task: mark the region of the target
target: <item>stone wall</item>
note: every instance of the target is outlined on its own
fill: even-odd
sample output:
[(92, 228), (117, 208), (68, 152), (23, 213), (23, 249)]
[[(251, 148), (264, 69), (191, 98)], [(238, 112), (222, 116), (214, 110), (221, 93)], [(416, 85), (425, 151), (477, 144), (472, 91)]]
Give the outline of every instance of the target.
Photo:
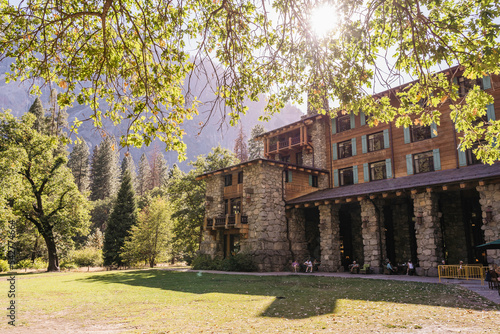
[(379, 216), (379, 212), (376, 208), (373, 202), (367, 199), (365, 199), (360, 202), (361, 207), (362, 233), (363, 240), (364, 262), (366, 264), (370, 264), (371, 269), (378, 274), (381, 270), (381, 259), (383, 256), (381, 253), (382, 245)]
[(320, 219), (320, 225), (319, 225), (321, 241), (321, 262), (320, 271), (335, 272), (340, 271), (341, 265), (340, 238), (339, 207), (340, 205), (331, 204), (327, 205), (319, 205)]
[(292, 260), (302, 261), (308, 257), (307, 242), (305, 235), (305, 223), (306, 223), (303, 209), (293, 208), (286, 211), (286, 216), (288, 220), (289, 232), (289, 238), (291, 245), (291, 254)]
[[(500, 238), (500, 184), (492, 184), (490, 185), (479, 186), (476, 188), (480, 195), (480, 202), (483, 218), (483, 224), (482, 229), (484, 232), (485, 242), (490, 242)], [(500, 250), (487, 250), (487, 254), (488, 262), (500, 265)], [(487, 222), (486, 220), (488, 207), (491, 207), (492, 211), (492, 222)]]
[[(206, 179), (205, 218), (223, 217), (225, 210), (224, 205), (224, 179), (222, 175), (215, 175), (217, 176), (212, 176)], [(202, 240), (200, 244), (200, 253), (214, 256), (223, 254), (223, 237), (216, 235), (215, 231), (202, 231)]]
[(243, 207), (243, 214), (248, 216), (249, 228), (248, 238), (240, 240), (241, 250), (251, 254), (261, 271), (279, 271), (287, 268), (291, 257), (289, 249), (289, 243), (287, 239), (287, 231), (285, 211), (285, 203), (283, 199), (282, 184), (282, 168), (275, 166), (271, 166), (264, 163), (249, 166), (244, 169), (245, 174), (243, 196), (244, 200)]
[(442, 249), (443, 245), (441, 229), (439, 225), (438, 210), (438, 202), (436, 193), (423, 193), (413, 194), (412, 198), (414, 202), (414, 213), (415, 217), (422, 215), (422, 224), (419, 224), (416, 219), (415, 227), (417, 246), (417, 254), (419, 265), (416, 269), (418, 275), (431, 276), (437, 276), (437, 267), (440, 263), (443, 257)]

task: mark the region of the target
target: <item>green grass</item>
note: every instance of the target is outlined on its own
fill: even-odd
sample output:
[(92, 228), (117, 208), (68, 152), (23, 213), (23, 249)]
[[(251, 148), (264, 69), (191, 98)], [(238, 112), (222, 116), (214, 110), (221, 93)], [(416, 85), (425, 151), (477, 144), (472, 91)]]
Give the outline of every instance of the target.
[[(346, 278), (303, 276), (283, 276), (279, 277), (203, 274), (158, 270), (136, 270), (89, 273), (69, 273), (18, 275), (16, 303), (19, 307), (17, 317), (18, 329), (27, 333), (33, 330), (70, 332), (90, 330), (128, 332), (161, 332), (180, 333), (203, 332), (226, 333), (343, 332), (347, 333), (372, 331), (433, 333), (437, 331), (452, 331), (461, 329), (468, 333), (473, 332), (496, 331), (500, 325), (498, 306), (460, 286)], [(0, 289), (0, 306), (8, 304), (6, 279), (2, 278)], [(0, 325), (0, 333), (9, 327), (4, 319)]]

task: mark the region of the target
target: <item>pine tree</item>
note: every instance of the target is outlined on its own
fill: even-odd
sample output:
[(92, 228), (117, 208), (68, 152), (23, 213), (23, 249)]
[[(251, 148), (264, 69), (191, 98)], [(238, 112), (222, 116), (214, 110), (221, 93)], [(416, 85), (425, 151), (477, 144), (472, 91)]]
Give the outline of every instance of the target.
[(152, 184), (152, 188), (161, 187), (166, 181), (168, 167), (166, 166), (166, 162), (162, 153), (160, 152), (154, 152), (157, 154), (154, 154), (152, 161), (153, 161), (153, 165), (151, 169)]
[(130, 172), (132, 180), (132, 184), (134, 185), (134, 191), (136, 188), (137, 176), (135, 163), (132, 156), (129, 152), (126, 152), (123, 159), (122, 158), (121, 171), (121, 180), (127, 170)]
[(105, 233), (103, 252), (104, 265), (109, 266), (113, 265), (122, 266), (123, 262), (121, 255), (121, 248), (123, 247), (125, 239), (129, 237), (131, 229), (136, 223), (137, 219), (135, 195), (132, 183), (130, 172), (126, 171), (123, 177), (119, 191), (111, 214), (107, 226)]
[(118, 154), (115, 141), (109, 137), (106, 137), (94, 150), (91, 165), (91, 195), (90, 199), (93, 201), (97, 200), (101, 200), (107, 197), (115, 195), (117, 190), (119, 177)]
[(240, 125), (239, 133), (235, 141), (234, 149), (233, 150), (236, 156), (240, 161), (241, 162), (247, 161), (248, 159), (248, 154), (246, 140), (246, 136), (243, 130), (243, 127)]
[(75, 182), (78, 187), (79, 191), (83, 193), (88, 190), (90, 181), (90, 176), (89, 155), (90, 157), (89, 149), (85, 141), (82, 139), (81, 141), (76, 143), (72, 151), (69, 156), (69, 159), (67, 165), (71, 170), (75, 180)]
[(250, 160), (256, 159), (265, 157), (264, 156), (264, 144), (262, 140), (256, 140), (255, 137), (256, 137), (264, 133), (265, 133), (265, 128), (261, 124), (257, 124), (252, 128), (251, 133), (251, 138), (248, 142), (249, 161)]
[(46, 127), (46, 123), (45, 112), (41, 101), (39, 97), (36, 97), (28, 112), (34, 114), (36, 118), (34, 124), (34, 129), (40, 133), (44, 132)]
[(151, 170), (146, 154), (143, 153), (140, 159), (138, 169), (139, 167), (138, 176), (138, 183), (137, 181), (138, 194), (139, 196), (143, 196), (146, 192), (152, 189), (151, 184), (152, 186), (151, 179)]

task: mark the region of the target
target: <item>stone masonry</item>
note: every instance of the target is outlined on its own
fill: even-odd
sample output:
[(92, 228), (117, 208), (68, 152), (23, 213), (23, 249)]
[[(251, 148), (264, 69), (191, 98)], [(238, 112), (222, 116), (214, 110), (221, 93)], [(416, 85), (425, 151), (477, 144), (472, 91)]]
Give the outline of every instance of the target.
[(307, 242), (305, 235), (305, 223), (306, 223), (303, 209), (292, 208), (292, 209), (287, 210), (286, 215), (288, 220), (289, 232), (289, 238), (291, 245), (291, 255), (293, 258), (292, 260), (302, 261), (308, 257)]
[[(205, 205), (205, 217), (208, 218), (220, 217), (224, 216), (225, 209), (224, 206), (224, 179), (222, 175), (218, 175), (207, 179), (206, 186), (206, 193), (207, 195)], [(202, 240), (200, 244), (200, 252), (212, 256), (219, 255), (222, 251), (222, 237), (218, 235), (213, 236), (210, 231), (203, 231)]]
[(364, 256), (364, 264), (370, 264), (371, 269), (376, 273), (380, 272), (382, 254), (381, 253), (382, 246), (381, 243), (380, 219), (378, 211), (374, 203), (368, 199), (364, 199), (360, 202), (361, 208), (362, 229)]
[(336, 272), (340, 270), (341, 266), (340, 239), (339, 209), (339, 205), (331, 204), (319, 206), (320, 218), (320, 223), (319, 225), (321, 241), (320, 243), (321, 247), (321, 264), (320, 269), (321, 271)]
[(422, 224), (418, 223), (416, 218), (415, 228), (417, 245), (417, 255), (419, 262), (419, 267), (416, 268), (418, 275), (433, 276), (438, 276), (437, 267), (443, 258), (442, 249), (443, 242), (441, 230), (439, 225), (438, 208), (438, 199), (436, 193), (425, 193), (412, 194), (414, 205), (414, 213), (415, 217), (422, 216)]
[[(500, 184), (489, 184), (491, 185), (479, 186), (476, 188), (480, 195), (480, 202), (483, 218), (483, 224), (482, 229), (484, 233), (485, 242), (490, 242), (500, 238)], [(494, 263), (500, 266), (500, 250), (487, 250), (487, 255), (489, 263)], [(492, 214), (492, 222), (486, 222), (487, 215), (486, 212), (491, 206)]]

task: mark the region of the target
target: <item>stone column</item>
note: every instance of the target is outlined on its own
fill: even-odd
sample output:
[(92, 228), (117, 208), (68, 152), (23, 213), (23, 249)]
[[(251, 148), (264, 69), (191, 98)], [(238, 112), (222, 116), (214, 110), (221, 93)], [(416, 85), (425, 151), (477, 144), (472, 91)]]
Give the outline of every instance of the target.
[(321, 263), (320, 270), (325, 271), (336, 272), (340, 270), (341, 266), (340, 239), (339, 209), (339, 205), (331, 204), (327, 205), (319, 205), (320, 221), (319, 229), (320, 231)]
[(286, 211), (286, 215), (288, 220), (289, 232), (288, 231), (289, 239), (291, 246), (292, 256), (294, 257), (292, 260), (302, 261), (308, 257), (307, 242), (305, 235), (305, 218), (303, 209), (292, 208), (292, 209)]
[[(485, 242), (490, 242), (500, 238), (500, 184), (489, 184), (491, 185), (479, 186), (476, 188), (480, 195), (480, 203), (481, 205), (483, 222), (482, 229), (484, 233)], [(489, 263), (494, 263), (500, 265), (500, 250), (487, 250), (487, 259)], [(487, 221), (487, 210), (491, 209), (492, 213), (492, 221)]]
[(362, 229), (363, 244), (364, 260), (364, 264), (370, 264), (371, 269), (376, 273), (380, 273), (382, 264), (381, 260), (382, 256), (381, 252), (382, 246), (382, 238), (380, 226), (380, 217), (375, 205), (371, 200), (365, 199), (360, 202), (361, 209)]
[(431, 276), (438, 276), (437, 267), (443, 257), (442, 247), (443, 243), (443, 239), (438, 216), (438, 199), (436, 194), (427, 192), (411, 195), (414, 202), (414, 213), (415, 217), (422, 216), (422, 223), (418, 224), (418, 218), (415, 218), (415, 227), (417, 246), (417, 254), (419, 265), (416, 269), (418, 275)]
[[(206, 185), (205, 210), (205, 219), (211, 219), (223, 216), (225, 211), (224, 204), (224, 178), (220, 174), (215, 176), (211, 176), (207, 178)], [(213, 257), (220, 254), (220, 249), (222, 249), (223, 241), (216, 237), (215, 231), (202, 231), (202, 239), (200, 245), (200, 253), (209, 255)]]

